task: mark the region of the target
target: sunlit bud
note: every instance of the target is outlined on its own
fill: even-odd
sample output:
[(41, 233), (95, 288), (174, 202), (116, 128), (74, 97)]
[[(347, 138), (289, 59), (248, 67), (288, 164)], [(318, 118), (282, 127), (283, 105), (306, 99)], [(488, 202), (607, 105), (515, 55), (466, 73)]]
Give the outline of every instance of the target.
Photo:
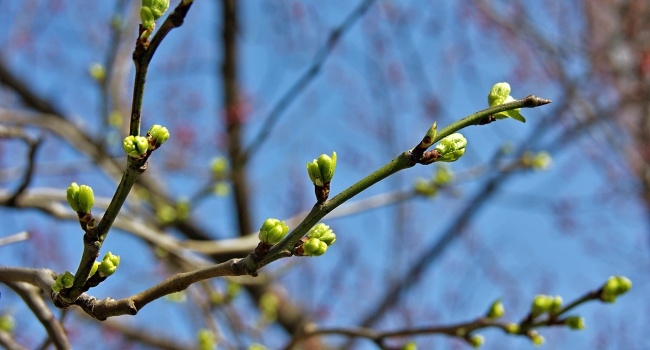
[(162, 16), (167, 10), (169, 6), (169, 0), (142, 0), (142, 7), (140, 13), (140, 15), (143, 27), (147, 29), (153, 29), (154, 25), (154, 21)]
[(100, 265), (100, 262), (96, 261), (93, 264), (93, 265), (89, 274), (89, 276), (93, 276), (97, 271)]
[(331, 182), (336, 168), (336, 164), (337, 158), (336, 152), (333, 152), (331, 157), (323, 153), (318, 159), (314, 159), (311, 163), (307, 163), (307, 169), (310, 179), (316, 186), (323, 187), (327, 183)]
[(427, 132), (422, 144), (425, 148), (427, 148), (431, 146), (436, 136), (437, 132), (437, 124), (438, 123), (434, 122)]
[(303, 244), (303, 248), (305, 255), (312, 256), (318, 256), (322, 255), (326, 252), (328, 245), (324, 242), (316, 238), (310, 238)]
[(438, 191), (438, 187), (436, 186), (430, 181), (421, 178), (417, 178), (415, 183), (414, 186), (415, 192), (421, 195), (432, 197), (436, 195)]
[(165, 296), (165, 300), (172, 302), (178, 303), (182, 303), (186, 301), (187, 299), (187, 295), (185, 291), (180, 291), (178, 292), (170, 293)]
[(122, 113), (118, 110), (113, 110), (109, 115), (108, 120), (109, 124), (113, 127), (117, 128), (121, 126), (124, 118), (123, 117)]
[(318, 224), (311, 228), (307, 235), (308, 238), (315, 238), (319, 240), (329, 246), (335, 242), (336, 236), (330, 228), (329, 226), (322, 223), (318, 223)]
[(213, 187), (213, 193), (217, 196), (222, 197), (228, 195), (230, 192), (230, 188), (228, 184), (226, 182), (220, 181)]
[(3, 314), (0, 318), (0, 331), (6, 332), (7, 333), (11, 333), (14, 329), (15, 325), (15, 321), (12, 315), (8, 314)]
[(481, 347), (484, 343), (485, 339), (482, 335), (474, 335), (470, 337), (469, 336), (468, 341), (472, 347), (477, 348)]
[(454, 133), (444, 138), (437, 144), (435, 148), (440, 155), (436, 160), (440, 162), (453, 162), (459, 159), (465, 152), (465, 148), (467, 144), (467, 141), (462, 134), (458, 133)]
[(211, 170), (215, 179), (224, 179), (228, 171), (228, 163), (225, 157), (219, 156), (221, 157), (216, 157), (212, 159), (211, 164)]
[(545, 341), (544, 337), (535, 331), (530, 331), (529, 333), (529, 337), (534, 345), (537, 346), (543, 345)]
[(531, 165), (533, 169), (540, 170), (544, 170), (549, 168), (552, 162), (552, 158), (548, 152), (542, 151), (543, 152), (539, 152), (533, 157)]
[[(509, 84), (505, 82), (501, 82), (494, 85), (488, 95), (488, 105), (491, 107), (506, 103), (515, 101), (515, 99), (510, 95), (511, 89)], [(504, 112), (501, 112), (494, 115), (496, 119), (512, 118), (521, 122), (525, 122), (525, 118), (520, 114), (520, 108), (515, 109)]]
[(156, 216), (161, 223), (168, 224), (173, 222), (178, 218), (178, 214), (177, 210), (173, 207), (169, 205), (165, 204), (163, 204), (158, 206), (155, 210)]
[(493, 319), (497, 319), (503, 317), (505, 310), (503, 304), (500, 299), (496, 299), (491, 305), (487, 313), (486, 312), (486, 317)]
[(439, 164), (437, 167), (433, 177), (433, 182), (435, 185), (442, 186), (449, 184), (454, 178), (454, 174), (452, 170), (448, 166), (444, 164)]
[(514, 323), (508, 323), (505, 327), (506, 332), (510, 334), (518, 334), (520, 331), (520, 327), (518, 324)]
[(401, 350), (417, 350), (417, 345), (414, 341), (410, 341), (404, 345)]
[(538, 316), (549, 311), (551, 308), (553, 302), (553, 298), (547, 295), (536, 295), (532, 303), (531, 312), (533, 316)]
[(603, 287), (600, 299), (606, 302), (614, 302), (618, 296), (623, 294), (627, 292), (632, 286), (632, 282), (627, 278), (623, 276), (611, 276), (608, 280)]
[(216, 338), (213, 332), (207, 329), (200, 329), (197, 333), (196, 337), (198, 342), (197, 347), (199, 350), (211, 350), (215, 349), (216, 343)]
[(309, 177), (313, 184), (320, 187), (324, 186), (324, 184), (320, 170), (316, 161), (315, 159), (312, 163), (307, 163), (307, 169)]
[(565, 319), (565, 324), (570, 328), (574, 330), (581, 330), (585, 328), (585, 322), (583, 317), (577, 316), (570, 316)]
[(256, 343), (254, 343), (250, 345), (247, 350), (268, 350), (268, 348), (263, 345)]
[(236, 283), (229, 282), (227, 285), (226, 292), (228, 299), (233, 299), (237, 296), (238, 296), (241, 290), (241, 285)]
[(104, 257), (98, 269), (100, 276), (105, 277), (112, 275), (116, 270), (119, 265), (120, 261), (120, 256), (114, 255), (109, 251)]
[(169, 132), (167, 128), (157, 124), (155, 124), (149, 129), (148, 134), (156, 146), (160, 146), (168, 140), (170, 136)]
[(79, 185), (75, 182), (74, 182), (67, 188), (66, 193), (66, 198), (71, 208), (76, 212), (80, 212), (79, 203), (78, 205)]
[(260, 241), (272, 245), (274, 245), (278, 243), (285, 237), (289, 230), (289, 227), (282, 221), (272, 218), (270, 218), (265, 220), (259, 231), (258, 237)]
[(78, 195), (78, 202), (79, 210), (84, 213), (90, 213), (92, 208), (94, 204), (94, 195), (93, 191), (91, 187), (86, 185), (80, 185)]
[(549, 310), (550, 313), (555, 314), (559, 313), (561, 311), (562, 307), (563, 300), (561, 296), (556, 296), (551, 298), (551, 304)]
[(262, 295), (259, 301), (259, 305), (262, 316), (266, 322), (270, 322), (275, 321), (277, 317), (277, 313), (279, 306), (280, 300), (275, 294), (271, 293), (266, 293)]
[(98, 82), (100, 83), (104, 81), (106, 73), (103, 65), (99, 63), (93, 63), (89, 68), (89, 72), (90, 76)]
[(148, 141), (146, 137), (138, 136), (134, 136), (130, 135), (123, 139), (123, 148), (126, 153), (131, 157), (135, 158), (139, 158), (146, 154), (148, 149), (149, 145)]
[(56, 280), (55, 278), (55, 283), (52, 287), (53, 292), (58, 292), (63, 289), (72, 287), (74, 280), (74, 275), (68, 271), (66, 271), (66, 272), (62, 274), (58, 274)]
[(490, 107), (498, 105), (503, 104), (508, 96), (510, 95), (511, 89), (510, 85), (506, 82), (495, 83), (490, 91), (488, 97), (488, 104)]

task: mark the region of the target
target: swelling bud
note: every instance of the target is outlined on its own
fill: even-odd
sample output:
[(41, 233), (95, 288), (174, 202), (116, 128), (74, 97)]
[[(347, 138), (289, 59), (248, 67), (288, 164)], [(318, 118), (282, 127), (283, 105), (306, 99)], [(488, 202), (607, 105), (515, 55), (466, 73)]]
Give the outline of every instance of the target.
[(318, 256), (323, 255), (326, 251), (328, 247), (326, 243), (322, 241), (317, 238), (309, 238), (303, 245), (303, 250), (305, 255), (310, 256)]
[(135, 158), (140, 158), (145, 155), (149, 147), (149, 143), (146, 137), (138, 136), (133, 136), (131, 135), (126, 137), (123, 141), (123, 149), (130, 157)]
[(157, 124), (156, 124), (151, 127), (147, 133), (153, 144), (158, 147), (164, 143), (170, 138), (170, 134), (167, 128)]
[(116, 270), (119, 265), (120, 261), (120, 256), (114, 255), (109, 251), (104, 257), (98, 268), (101, 277), (106, 277), (110, 276), (115, 273)]
[(265, 220), (260, 229), (258, 236), (259, 240), (262, 242), (270, 245), (274, 245), (278, 243), (285, 237), (289, 230), (289, 227), (282, 221), (272, 218), (268, 218), (270, 219)]
[(458, 133), (454, 133), (444, 138), (436, 145), (435, 150), (439, 153), (439, 157), (435, 161), (444, 162), (453, 162), (459, 159), (465, 152), (467, 141), (462, 134)]

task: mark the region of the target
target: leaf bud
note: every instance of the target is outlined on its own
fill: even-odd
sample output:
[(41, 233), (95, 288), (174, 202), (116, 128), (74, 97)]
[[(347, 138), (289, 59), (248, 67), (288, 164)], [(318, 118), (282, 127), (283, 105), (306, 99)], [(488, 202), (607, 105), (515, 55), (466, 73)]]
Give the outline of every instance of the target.
[(332, 245), (336, 240), (336, 236), (330, 228), (329, 226), (322, 223), (318, 223), (318, 224), (311, 228), (307, 235), (308, 238), (315, 238), (323, 242), (328, 246)]
[(112, 275), (116, 270), (119, 265), (120, 261), (120, 256), (114, 255), (109, 251), (104, 257), (98, 269), (101, 277), (106, 277)]
[(162, 126), (158, 124), (155, 124), (149, 129), (148, 134), (151, 139), (156, 146), (157, 147), (161, 145), (166, 142), (169, 138), (170, 134), (167, 128)]
[(503, 317), (505, 310), (503, 304), (500, 299), (496, 299), (491, 305), (487, 313), (486, 312), (486, 317), (493, 319), (497, 319)]
[(465, 148), (467, 144), (467, 141), (462, 134), (458, 133), (454, 133), (444, 138), (436, 145), (435, 150), (437, 150), (440, 156), (435, 160), (441, 162), (453, 162), (459, 159), (465, 152)]
[(302, 245), (305, 255), (310, 256), (318, 256), (322, 255), (326, 252), (328, 245), (324, 242), (316, 238), (310, 238)]
[(282, 221), (272, 218), (270, 218), (265, 220), (261, 227), (259, 232), (258, 237), (261, 242), (269, 244), (274, 245), (278, 243), (285, 237), (289, 230), (289, 227)]
[(146, 137), (138, 136), (134, 136), (130, 135), (123, 139), (123, 149), (130, 157), (135, 158), (139, 158), (146, 154), (149, 146), (149, 143)]

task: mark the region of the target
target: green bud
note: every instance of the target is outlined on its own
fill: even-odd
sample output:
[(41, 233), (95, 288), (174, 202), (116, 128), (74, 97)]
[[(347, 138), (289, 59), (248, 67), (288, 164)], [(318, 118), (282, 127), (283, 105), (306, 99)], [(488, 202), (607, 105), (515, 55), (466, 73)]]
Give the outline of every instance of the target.
[(496, 299), (491, 305), (487, 313), (486, 312), (486, 317), (493, 319), (497, 319), (503, 317), (505, 310), (503, 305), (500, 299)]
[(552, 158), (548, 152), (542, 151), (543, 152), (538, 152), (533, 158), (531, 163), (531, 167), (536, 170), (545, 170), (549, 168), (552, 162)]
[(221, 181), (214, 185), (213, 192), (216, 196), (223, 197), (229, 194), (230, 190), (230, 189), (229, 185), (225, 182)]
[(166, 142), (169, 139), (170, 135), (168, 129), (158, 124), (155, 124), (149, 129), (148, 134), (155, 145), (159, 146)]
[[(510, 85), (506, 82), (502, 82), (494, 85), (491, 90), (488, 96), (488, 105), (491, 107), (515, 101), (515, 100), (510, 94), (511, 90)], [(496, 119), (512, 118), (521, 122), (525, 122), (525, 118), (520, 114), (520, 108), (507, 111), (498, 113), (494, 115)]]
[(187, 299), (187, 294), (183, 291), (177, 291), (179, 292), (175, 292), (165, 295), (165, 300), (176, 303), (184, 303)]
[(437, 124), (438, 123), (434, 122), (427, 132), (423, 141), (427, 139), (428, 139), (428, 142), (423, 142), (422, 146), (423, 145), (426, 149), (432, 145), (433, 141), (434, 140), (437, 133)]
[(315, 238), (323, 242), (328, 246), (332, 245), (336, 241), (336, 236), (330, 228), (329, 226), (322, 223), (318, 223), (318, 224), (311, 228), (307, 235), (308, 238)]
[(467, 140), (459, 133), (454, 133), (444, 138), (437, 144), (435, 148), (441, 156), (436, 159), (436, 161), (441, 162), (453, 162), (459, 159), (465, 152), (465, 148), (467, 144)]
[(331, 182), (336, 168), (336, 164), (337, 158), (336, 152), (333, 152), (331, 157), (323, 153), (318, 159), (314, 159), (311, 163), (307, 163), (307, 168), (308, 174), (312, 183), (317, 186), (322, 187), (327, 183)]
[(324, 242), (316, 238), (311, 238), (306, 241), (308, 242), (303, 243), (303, 250), (305, 255), (312, 256), (318, 256), (322, 255), (326, 252), (328, 245)]
[(236, 283), (229, 282), (227, 285), (226, 292), (227, 297), (231, 300), (238, 296), (241, 290), (241, 285), (240, 285)]
[(506, 332), (510, 334), (518, 334), (520, 331), (520, 327), (518, 324), (514, 323), (508, 323), (505, 327)]
[(67, 188), (66, 193), (66, 198), (70, 206), (75, 212), (79, 212), (81, 211), (79, 207), (78, 200), (79, 190), (79, 186), (76, 182), (72, 182), (70, 186)]
[(556, 296), (551, 298), (551, 304), (549, 310), (550, 313), (555, 314), (559, 313), (561, 311), (562, 307), (563, 300), (561, 296)]
[(105, 78), (106, 74), (106, 73), (105, 69), (103, 65), (99, 63), (95, 63), (90, 66), (88, 71), (89, 71), (90, 76), (98, 82), (103, 82)]
[(15, 321), (12, 315), (8, 314), (3, 314), (0, 318), (0, 331), (3, 331), (7, 333), (12, 333), (15, 327)]
[(452, 170), (446, 165), (441, 163), (437, 167), (433, 177), (433, 183), (438, 186), (443, 186), (448, 184), (454, 180), (454, 174)]
[(142, 0), (142, 7), (140, 13), (140, 15), (143, 27), (146, 29), (152, 30), (154, 26), (154, 21), (162, 16), (167, 10), (169, 6), (169, 0)]
[(529, 333), (529, 337), (535, 346), (540, 346), (540, 345), (544, 344), (545, 340), (543, 336), (534, 331), (530, 331)]
[(89, 274), (89, 276), (93, 276), (97, 271), (100, 265), (100, 262), (96, 261), (93, 264), (93, 265)]
[(191, 206), (189, 200), (186, 198), (180, 200), (176, 203), (176, 207), (175, 209), (177, 218), (180, 220), (184, 220), (189, 218)]
[(510, 94), (511, 90), (509, 83), (505, 82), (495, 83), (490, 91), (488, 97), (488, 105), (491, 107), (498, 105), (503, 104), (507, 98)]
[(105, 277), (112, 275), (116, 270), (119, 265), (120, 261), (120, 256), (114, 255), (109, 251), (104, 257), (98, 269), (99, 269), (100, 276)]
[(282, 221), (272, 218), (270, 218), (265, 220), (259, 231), (258, 237), (260, 241), (272, 245), (274, 245), (278, 243), (285, 237), (289, 230), (289, 227)]
[(114, 110), (109, 114), (108, 121), (110, 126), (117, 128), (119, 128), (122, 124), (124, 118), (122, 114), (119, 110)]
[(58, 292), (63, 289), (72, 287), (74, 280), (74, 275), (73, 275), (68, 271), (66, 271), (66, 272), (62, 274), (58, 274), (55, 280), (55, 284), (51, 287), (54, 292)]
[(615, 302), (616, 297), (625, 293), (632, 288), (632, 282), (627, 278), (623, 276), (611, 276), (608, 280), (603, 287), (600, 299), (606, 302)]
[(198, 350), (211, 350), (215, 348), (216, 344), (216, 339), (215, 334), (211, 331), (207, 329), (200, 329), (196, 334), (198, 345)]
[(564, 321), (564, 322), (570, 329), (577, 330), (581, 330), (585, 328), (585, 322), (583, 317), (577, 316), (568, 316)]
[(532, 303), (531, 310), (532, 315), (536, 317), (544, 313), (548, 312), (551, 308), (553, 302), (553, 298), (547, 295), (536, 295)]
[(225, 178), (228, 171), (228, 165), (227, 161), (225, 157), (219, 156), (221, 157), (216, 157), (212, 159), (211, 164), (211, 170), (215, 179), (221, 179)]
[(277, 318), (277, 313), (279, 306), (280, 299), (274, 294), (272, 293), (266, 293), (262, 295), (259, 301), (259, 305), (263, 319), (269, 322), (275, 321)]
[(126, 153), (131, 157), (135, 158), (139, 158), (146, 154), (149, 146), (149, 143), (146, 137), (138, 136), (134, 136), (130, 135), (123, 139), (123, 148)]
[(485, 339), (482, 335), (474, 335), (470, 337), (469, 336), (468, 341), (469, 343), (472, 347), (477, 348), (481, 347), (484, 343)]
[(79, 186), (78, 199), (78, 206), (80, 211), (84, 213), (90, 213), (92, 208), (94, 204), (94, 195), (93, 191), (91, 187), (86, 185)]
[(438, 187), (430, 181), (421, 178), (417, 178), (415, 183), (414, 186), (415, 192), (421, 195), (425, 196), (432, 197), (436, 195), (438, 191)]
[(413, 341), (409, 341), (409, 342), (405, 344), (402, 348), (402, 350), (417, 350), (417, 344)]
[(263, 345), (256, 343), (254, 343), (250, 345), (247, 350), (268, 350), (268, 348)]
[(168, 224), (173, 222), (178, 218), (178, 214), (176, 209), (175, 208), (171, 206), (166, 204), (163, 204), (159, 206), (155, 209), (156, 216), (161, 223)]
[(153, 30), (155, 24), (155, 20), (152, 11), (148, 8), (142, 7), (140, 11), (140, 15), (142, 26), (149, 31)]

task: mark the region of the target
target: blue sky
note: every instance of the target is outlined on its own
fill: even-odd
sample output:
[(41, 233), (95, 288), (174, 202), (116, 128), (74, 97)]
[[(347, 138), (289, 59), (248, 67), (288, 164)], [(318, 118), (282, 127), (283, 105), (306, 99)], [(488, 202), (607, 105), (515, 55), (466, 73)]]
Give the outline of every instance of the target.
[[(641, 349), (648, 344), (639, 338), (647, 321), (647, 287), (648, 241), (645, 213), (636, 196), (634, 182), (618, 160), (601, 159), (593, 150), (608, 147), (602, 131), (596, 128), (560, 145), (555, 138), (580, 117), (580, 106), (561, 107), (564, 92), (538, 61), (520, 62), (521, 56), (500, 34), (482, 28), (464, 12), (465, 2), (446, 2), (434, 7), (423, 1), (378, 2), (344, 35), (323, 64), (320, 72), (282, 115), (268, 140), (256, 148), (249, 169), (254, 221), (260, 223), (267, 217), (287, 218), (311, 206), (314, 198), (303, 164), (323, 153), (338, 152), (339, 163), (331, 191), (334, 195), (417, 143), (434, 120), (440, 127), (487, 106), (486, 95), (494, 82), (510, 81), (515, 98), (533, 93), (556, 101), (555, 105), (523, 111), (527, 124), (507, 120), (462, 131), (468, 140), (468, 152), (450, 168), (465, 180), (454, 185), (454, 191), (432, 199), (417, 198), (404, 204), (328, 221), (337, 234), (337, 242), (325, 256), (315, 259), (289, 259), (273, 264), (263, 271), (270, 274), (286, 269), (281, 288), (295, 301), (309, 307), (324, 326), (356, 325), (394, 280), (398, 280), (437, 239), (472, 198), (496, 173), (473, 176), (506, 142), (518, 147), (532, 136), (538, 139), (523, 146), (528, 151), (550, 150), (554, 165), (545, 172), (526, 171), (509, 176), (485, 205), (477, 209), (465, 231), (402, 295), (398, 306), (378, 324), (383, 329), (467, 321), (481, 315), (495, 298), (503, 298), (509, 320), (522, 319), (534, 294), (560, 294), (567, 302), (601, 285), (610, 275), (627, 275), (634, 283), (634, 289), (611, 306), (593, 302), (576, 310), (588, 323), (582, 332), (543, 328), (548, 348), (615, 348), (618, 343)], [(161, 178), (173, 198), (191, 197), (209, 178), (209, 161), (224, 152), (220, 114), (218, 10), (213, 2), (196, 1), (183, 26), (172, 32), (155, 55), (147, 81), (143, 127), (162, 122), (170, 128), (173, 139), (152, 157), (148, 172)], [(92, 134), (103, 133), (98, 124), (98, 91), (86, 72), (90, 64), (102, 61), (108, 44), (105, 32), (112, 5), (101, 3), (82, 9), (67, 1), (56, 11), (37, 1), (32, 14), (57, 13), (35, 22), (18, 10), (19, 4), (2, 4), (9, 21), (0, 26), (1, 55), (10, 68)], [(253, 144), (264, 117), (285, 92), (308, 69), (333, 28), (339, 25), (356, 4), (342, 1), (328, 3), (267, 1), (241, 3), (240, 61), (241, 90), (247, 106), (246, 145)], [(78, 224), (53, 220), (35, 211), (24, 213), (2, 207), (0, 237), (25, 229), (38, 232), (37, 236), (56, 247), (56, 252), (40, 252), (31, 241), (0, 248), (0, 265), (44, 266), (47, 253), (58, 257), (51, 267), (64, 271), (76, 267), (82, 243)], [(98, 297), (124, 297), (164, 278), (162, 266), (137, 239), (118, 231), (111, 233), (103, 249), (123, 256), (119, 274), (91, 292)], [(108, 178), (89, 168), (77, 151), (50, 136), (39, 156), (40, 168), (34, 186), (64, 189), (71, 181), (91, 184), (98, 196), (111, 197), (114, 188)], [(201, 321), (188, 316), (193, 307), (160, 300), (124, 321), (163, 331), (165, 326), (151, 320), (168, 319), (188, 342)], [(230, 198), (213, 197), (198, 204), (192, 218), (219, 239), (236, 235)], [(529, 21), (552, 41), (561, 33), (570, 36), (582, 29), (580, 19), (562, 26), (555, 21), (550, 10), (570, 5), (554, 0), (540, 9), (528, 8)], [(417, 177), (430, 177), (436, 166), (416, 166), (373, 187), (353, 200), (411, 187)], [(42, 332), (14, 295), (1, 285), (0, 309), (15, 313), (20, 329)], [(529, 341), (486, 330), (486, 349), (532, 347)], [(442, 336), (415, 338), (422, 347), (454, 348), (458, 342)], [(287, 341), (278, 329), (271, 329), (263, 339), (273, 349)], [(581, 57), (574, 57), (563, 63), (578, 78), (586, 69)], [(234, 303), (250, 319), (256, 317), (244, 296)], [(133, 69), (127, 59), (123, 69), (130, 69), (122, 97), (129, 95)], [(2, 168), (19, 166), (20, 157), (2, 157)], [(165, 168), (171, 160), (164, 157), (182, 157), (182, 169)], [(566, 117), (548, 127), (544, 120), (560, 113)], [(428, 98), (437, 106), (431, 116), (424, 107)], [(20, 152), (19, 145), (3, 141), (5, 149)], [(185, 131), (192, 142), (188, 147), (178, 140)], [(6, 91), (1, 93), (3, 104), (15, 103)], [(613, 342), (603, 345), (602, 334), (613, 333)], [(32, 36), (24, 42), (16, 39), (28, 31)], [(2, 188), (10, 188), (16, 181), (3, 181)], [(92, 340), (78, 335), (79, 344)], [(360, 348), (373, 348), (367, 343), (359, 343)], [(521, 66), (532, 68), (522, 75)]]

